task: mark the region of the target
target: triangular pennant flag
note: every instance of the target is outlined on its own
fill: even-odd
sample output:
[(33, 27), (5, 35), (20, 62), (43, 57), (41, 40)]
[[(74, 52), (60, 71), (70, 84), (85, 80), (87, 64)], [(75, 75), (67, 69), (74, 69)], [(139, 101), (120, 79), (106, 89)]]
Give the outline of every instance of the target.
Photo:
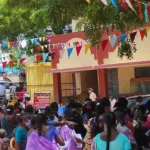
[(39, 37), (39, 41), (41, 42), (42, 38), (43, 37)]
[(45, 62), (49, 54), (50, 53), (43, 53), (42, 59), (43, 57), (43, 62)]
[(108, 5), (107, 1), (105, 0), (101, 0), (103, 4), (104, 3), (106, 5)]
[(31, 43), (33, 44), (34, 43), (34, 39), (31, 39)]
[(114, 46), (115, 45), (118, 38), (117, 36), (111, 36), (109, 40), (110, 40), (110, 43), (113, 48)]
[(125, 40), (127, 36), (127, 34), (122, 34), (120, 37), (120, 41), (122, 44)]
[(128, 7), (124, 0), (120, 0), (120, 2), (123, 8), (127, 10), (128, 8)]
[(29, 50), (32, 52), (30, 53), (33, 53), (33, 49)]
[(108, 39), (104, 40), (102, 42), (102, 50), (104, 50), (108, 42)]
[(2, 58), (5, 60), (5, 57)]
[(150, 6), (148, 6), (147, 9), (149, 17), (150, 17)]
[(110, 1), (114, 6), (114, 7), (118, 9), (118, 7), (115, 0), (110, 0)]
[(146, 29), (146, 32), (149, 33), (150, 31), (150, 27)]
[(125, 1), (132, 10), (135, 11), (135, 10), (132, 5), (130, 1), (131, 0), (125, 0)]
[(19, 62), (20, 65), (24, 62), (26, 58), (21, 58)]
[(143, 41), (144, 37), (146, 34), (146, 29), (140, 31), (141, 40)]
[(39, 46), (35, 48), (37, 49), (35, 50), (40, 51), (41, 49), (41, 47)]
[(11, 46), (10, 42), (9, 41), (7, 44), (8, 50)]
[(85, 44), (85, 54), (87, 54), (87, 53), (90, 48), (90, 44)]
[(80, 46), (79, 42), (75, 42), (77, 48), (77, 46)]
[(6, 68), (7, 62), (8, 61), (4, 61), (3, 63), (2, 61), (2, 65), (3, 69)]
[(148, 5), (144, 3), (144, 8), (145, 6), (144, 10), (145, 20), (147, 23), (149, 20), (148, 11), (147, 6)]
[(143, 19), (142, 6), (141, 2), (138, 1), (137, 3), (138, 5), (140, 17), (141, 21)]
[(68, 54), (68, 57), (69, 59), (73, 51), (73, 48), (68, 48), (67, 50)]
[(46, 39), (46, 37), (43, 37), (42, 39), (43, 43)]
[(77, 46), (79, 47), (76, 47), (77, 56), (79, 56), (80, 52), (82, 48), (82, 46)]
[(43, 46), (46, 48), (49, 46), (45, 45)]
[(134, 42), (135, 37), (137, 33), (138, 32), (134, 32), (130, 34), (131, 43), (132, 42)]
[(13, 48), (15, 46), (15, 42), (12, 42), (10, 43)]
[(41, 46), (41, 50), (44, 51), (44, 46)]
[(50, 40), (51, 38), (51, 36), (47, 36), (47, 40)]
[(91, 0), (85, 0), (89, 3), (90, 3)]
[(36, 63), (38, 64), (40, 62), (42, 55), (40, 54), (41, 55), (36, 55)]
[(10, 60), (9, 63), (9, 67), (12, 68), (14, 63), (14, 60)]
[(60, 49), (59, 54), (61, 60), (64, 54), (65, 50), (61, 50)]

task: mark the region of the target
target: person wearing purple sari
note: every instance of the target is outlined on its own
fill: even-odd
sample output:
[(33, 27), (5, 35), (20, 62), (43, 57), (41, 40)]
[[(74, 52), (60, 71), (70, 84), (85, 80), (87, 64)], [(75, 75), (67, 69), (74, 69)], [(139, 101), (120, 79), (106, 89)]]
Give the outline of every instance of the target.
[(35, 121), (36, 124), (38, 128), (37, 129), (37, 130), (32, 131), (32, 132), (28, 138), (26, 148), (26, 150), (59, 150), (57, 145), (55, 141), (55, 143), (49, 140), (44, 137), (47, 133), (48, 131), (47, 118), (44, 114), (40, 114), (36, 116)]

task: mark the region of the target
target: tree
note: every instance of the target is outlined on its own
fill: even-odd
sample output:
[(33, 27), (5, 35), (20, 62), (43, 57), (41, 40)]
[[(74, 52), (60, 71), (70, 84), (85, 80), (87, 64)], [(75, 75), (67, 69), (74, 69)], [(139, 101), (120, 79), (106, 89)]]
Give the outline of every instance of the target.
[[(7, 30), (1, 30), (5, 27), (0, 28), (0, 33), (10, 38), (18, 34), (23, 33), (27, 36), (33, 35), (47, 26), (50, 25), (56, 34), (62, 33), (63, 28), (66, 24), (70, 23), (72, 19), (78, 19), (80, 16), (82, 19), (78, 26), (78, 30), (84, 23), (84, 29), (87, 37), (91, 39), (93, 45), (99, 44), (101, 41), (101, 36), (105, 31), (109, 32), (108, 28), (112, 30), (116, 29), (123, 33), (127, 31), (132, 27), (137, 27), (145, 24), (145, 20), (140, 20), (138, 13), (136, 13), (131, 9), (125, 10), (120, 4), (118, 0), (117, 2), (118, 10), (113, 5), (108, 2), (108, 6), (105, 6), (101, 1), (97, 0), (90, 0), (90, 3), (87, 3), (86, 0), (19, 0), (19, 2), (15, 0), (4, 0), (0, 3), (4, 3), (1, 6), (3, 16), (7, 15), (5, 13), (9, 14), (6, 22)], [(125, 56), (129, 59), (132, 58), (133, 54), (136, 50), (135, 43), (132, 43), (131, 40), (126, 40), (120, 47), (118, 54), (121, 57)], [(139, 12), (136, 4), (133, 0), (132, 4), (136, 12)], [(14, 24), (18, 21), (18, 25)], [(14, 30), (17, 29), (14, 34)], [(11, 36), (7, 33), (11, 33)], [(144, 0), (142, 1), (147, 3)], [(128, 47), (128, 50), (125, 48)], [(0, 20), (1, 22), (1, 15)]]

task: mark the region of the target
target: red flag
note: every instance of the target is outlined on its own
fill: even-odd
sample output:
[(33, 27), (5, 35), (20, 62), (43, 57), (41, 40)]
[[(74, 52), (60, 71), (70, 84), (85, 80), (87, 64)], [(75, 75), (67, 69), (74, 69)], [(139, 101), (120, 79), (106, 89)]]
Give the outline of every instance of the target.
[(36, 63), (38, 64), (40, 62), (42, 55), (36, 55)]
[(138, 2), (139, 11), (141, 21), (143, 19), (142, 6), (141, 2), (138, 1), (137, 4)]
[(143, 42), (144, 37), (146, 34), (146, 29), (140, 31), (141, 39)]
[(77, 46), (79, 47), (76, 47), (77, 56), (79, 56), (80, 52), (82, 48), (82, 46)]
[(150, 16), (150, 6), (147, 7), (149, 18)]
[(20, 61), (20, 65), (24, 62), (26, 58), (21, 58)]
[(9, 63), (9, 67), (12, 68), (14, 63), (14, 60), (10, 60)]
[(41, 49), (41, 47), (39, 46), (35, 48), (37, 49), (35, 50), (40, 51)]
[(108, 39), (104, 40), (102, 42), (102, 50), (104, 50), (108, 42)]
[(15, 46), (15, 42), (11, 42), (11, 46), (14, 47)]
[(137, 33), (138, 32), (134, 32), (130, 34), (131, 43), (132, 42), (134, 42), (135, 37)]
[(3, 69), (6, 67), (7, 63), (7, 61), (3, 61), (5, 62), (2, 62), (2, 65)]

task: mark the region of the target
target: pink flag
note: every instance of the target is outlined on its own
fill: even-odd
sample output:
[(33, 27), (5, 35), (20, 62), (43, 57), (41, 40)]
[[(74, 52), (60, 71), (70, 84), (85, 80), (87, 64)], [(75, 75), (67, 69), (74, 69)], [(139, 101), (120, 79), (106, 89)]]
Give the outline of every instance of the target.
[(24, 62), (26, 58), (21, 58), (20, 61), (20, 65)]
[(3, 63), (2, 61), (2, 65), (3, 69), (6, 68), (7, 62), (8, 61), (4, 61)]
[(100, 0), (106, 5), (108, 5), (107, 1), (105, 0)]

